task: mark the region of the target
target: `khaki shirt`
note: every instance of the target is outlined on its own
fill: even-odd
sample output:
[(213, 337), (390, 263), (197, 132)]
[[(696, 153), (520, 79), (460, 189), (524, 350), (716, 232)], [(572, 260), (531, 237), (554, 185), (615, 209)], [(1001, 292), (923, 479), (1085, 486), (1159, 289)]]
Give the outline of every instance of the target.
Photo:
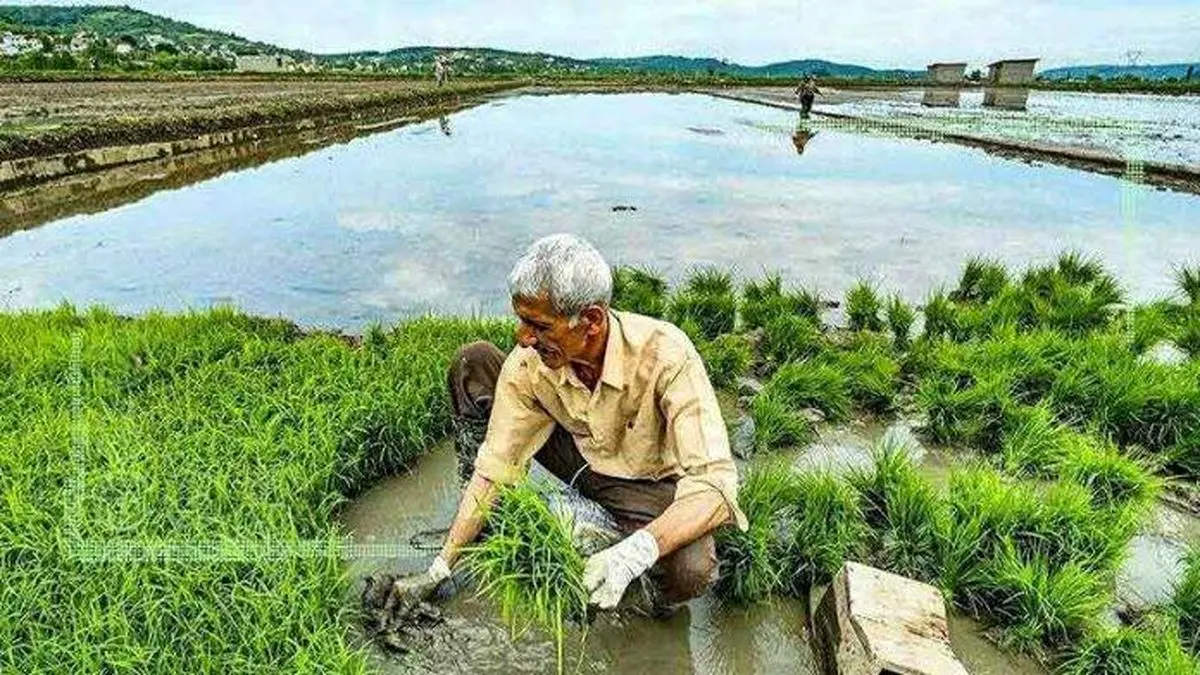
[(746, 519), (737, 505), (737, 474), (720, 410), (701, 358), (686, 335), (671, 324), (635, 314), (614, 311), (609, 313), (609, 333), (602, 372), (595, 393), (588, 389), (569, 366), (556, 370), (547, 368), (533, 349), (516, 347), (505, 360), (498, 379), (487, 435), (476, 458), (475, 469), (481, 476), (498, 483), (511, 484), (523, 479), (529, 462), (559, 424), (571, 433), (582, 456), (596, 473), (619, 478), (659, 480), (670, 477), (677, 478), (675, 501), (710, 490), (722, 494), (740, 529), (746, 529)]

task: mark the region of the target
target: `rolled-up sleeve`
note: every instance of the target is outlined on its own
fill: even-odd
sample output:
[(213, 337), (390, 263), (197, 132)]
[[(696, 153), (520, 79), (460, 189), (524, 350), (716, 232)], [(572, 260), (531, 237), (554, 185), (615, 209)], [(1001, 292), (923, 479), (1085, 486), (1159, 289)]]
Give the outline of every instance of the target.
[(699, 355), (690, 353), (681, 365), (664, 370), (660, 403), (666, 422), (667, 441), (677, 454), (676, 458), (685, 475), (677, 482), (675, 501), (706, 491), (716, 491), (723, 497), (739, 529), (745, 530), (747, 526), (746, 518), (738, 506), (737, 496), (738, 482), (737, 472), (730, 450), (728, 436), (716, 397)]
[(528, 370), (530, 366), (522, 349), (515, 349), (505, 360), (498, 378), (486, 436), (476, 458), (475, 469), (480, 476), (500, 484), (515, 484), (525, 476), (529, 462), (553, 431), (555, 422), (534, 397)]

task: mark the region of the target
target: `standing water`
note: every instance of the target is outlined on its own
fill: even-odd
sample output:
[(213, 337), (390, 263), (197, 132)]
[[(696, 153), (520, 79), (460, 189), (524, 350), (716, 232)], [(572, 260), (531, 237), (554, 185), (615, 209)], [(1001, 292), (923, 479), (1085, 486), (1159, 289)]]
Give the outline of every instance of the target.
[(1171, 292), (1171, 265), (1200, 253), (1200, 199), (1064, 168), (1031, 166), (958, 146), (818, 130), (798, 155), (792, 137), (798, 121), (794, 113), (696, 95), (632, 94), (508, 98), (434, 121), (374, 135), (154, 195), (99, 213), (66, 218), (0, 238), (0, 308), (45, 307), (67, 299), (77, 304), (104, 303), (123, 313), (233, 303), (252, 313), (284, 315), (305, 324), (353, 329), (424, 312), (505, 312), (504, 279), (518, 252), (539, 236), (564, 230), (588, 236), (615, 262), (654, 266), (675, 280), (702, 263), (737, 267), (743, 277), (778, 268), (789, 281), (818, 285), (827, 295), (839, 294), (862, 275), (915, 300), (955, 277), (965, 257), (982, 253), (1016, 266), (1044, 260), (1071, 246), (1101, 257), (1139, 300)]

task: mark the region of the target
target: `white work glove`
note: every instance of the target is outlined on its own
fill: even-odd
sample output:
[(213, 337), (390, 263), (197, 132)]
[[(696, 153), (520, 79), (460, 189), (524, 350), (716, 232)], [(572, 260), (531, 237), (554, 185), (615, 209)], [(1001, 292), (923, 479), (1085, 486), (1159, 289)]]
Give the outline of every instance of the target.
[(657, 542), (649, 532), (643, 529), (637, 531), (622, 541), (588, 558), (586, 562), (583, 580), (586, 588), (591, 595), (590, 602), (602, 609), (611, 609), (617, 606), (629, 584), (636, 578), (652, 567), (658, 559), (659, 553)]
[(438, 584), (451, 576), (451, 571), (449, 566), (439, 554), (431, 564), (427, 572), (430, 579), (435, 585)]

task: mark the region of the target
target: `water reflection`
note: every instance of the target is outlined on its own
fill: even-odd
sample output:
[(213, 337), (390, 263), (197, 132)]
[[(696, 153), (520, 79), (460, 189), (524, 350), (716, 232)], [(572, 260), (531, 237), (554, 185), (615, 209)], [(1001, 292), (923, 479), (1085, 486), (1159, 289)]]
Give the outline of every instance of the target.
[(995, 88), (985, 88), (983, 104), (984, 107), (1018, 111), (1026, 111), (1030, 89), (1024, 88), (995, 87)]
[(438, 118), (438, 123), (440, 131), (446, 136), (451, 136), (451, 129), (449, 119), (447, 116), (443, 115)]
[(925, 107), (959, 107), (961, 98), (961, 90), (957, 88), (926, 88), (924, 90), (921, 104)]
[(808, 142), (818, 134), (818, 132), (812, 131), (804, 122), (802, 117), (791, 137), (793, 145), (798, 155), (803, 155)]

